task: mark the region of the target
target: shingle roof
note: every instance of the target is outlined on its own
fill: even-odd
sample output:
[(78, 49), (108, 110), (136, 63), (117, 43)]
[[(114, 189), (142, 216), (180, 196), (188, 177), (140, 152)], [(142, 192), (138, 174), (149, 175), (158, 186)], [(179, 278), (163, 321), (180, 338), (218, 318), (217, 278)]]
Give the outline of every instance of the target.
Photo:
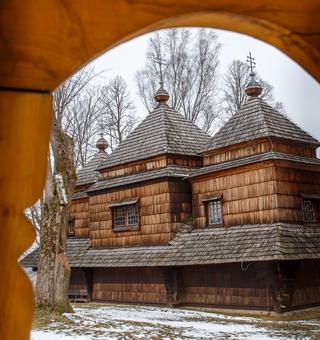
[(229, 121), (209, 140), (203, 151), (208, 151), (259, 138), (266, 137), (275, 137), (313, 144), (319, 145), (319, 141), (318, 141), (286, 117), (274, 110), (274, 109), (257, 97), (251, 97), (235, 115), (231, 117)]
[[(278, 223), (269, 225), (265, 224), (235, 226), (227, 228), (195, 229), (190, 232), (179, 232), (171, 245), (165, 246), (105, 248), (90, 248), (88, 239), (79, 240), (69, 239), (67, 250), (71, 267), (126, 267), (149, 266), (172, 266), (229, 263), (247, 261), (294, 260), (305, 259), (320, 259), (320, 226), (304, 226)], [(21, 261), (22, 266), (33, 267), (37, 266), (38, 256), (36, 250)], [(70, 243), (75, 243), (71, 247)]]
[(173, 154), (190, 155), (198, 155), (201, 150), (210, 137), (203, 131), (180, 114), (165, 104), (160, 104), (157, 108), (146, 117), (137, 127), (118, 147), (103, 163), (100, 167), (100, 169), (148, 158), (154, 156), (167, 153)]
[(282, 153), (271, 151), (263, 153), (254, 155), (233, 160), (211, 165), (194, 170), (193, 173), (188, 176), (190, 178), (214, 172), (233, 168), (247, 165), (259, 162), (270, 160), (282, 160), (289, 161), (311, 165), (316, 165), (320, 166), (320, 159), (316, 158), (312, 158)]
[[(69, 238), (67, 241), (67, 254), (69, 262), (73, 266), (74, 263), (77, 263), (79, 257), (83, 256), (88, 249), (90, 245), (89, 239)], [(38, 266), (39, 256), (39, 247), (32, 252), (23, 258), (20, 262), (21, 265), (25, 267), (36, 267)]]
[(99, 172), (95, 170), (100, 166), (100, 164), (104, 161), (109, 157), (107, 153), (103, 151), (100, 151), (95, 154), (92, 157), (88, 162), (83, 168), (78, 171), (76, 185), (77, 186), (89, 184), (96, 182), (99, 178)]
[(88, 193), (106, 189), (127, 185), (146, 181), (154, 179), (169, 177), (174, 177), (183, 178), (188, 176), (193, 173), (194, 169), (192, 169), (185, 167), (171, 166), (167, 167), (153, 170), (132, 174), (121, 176), (106, 178), (97, 182), (87, 190)]

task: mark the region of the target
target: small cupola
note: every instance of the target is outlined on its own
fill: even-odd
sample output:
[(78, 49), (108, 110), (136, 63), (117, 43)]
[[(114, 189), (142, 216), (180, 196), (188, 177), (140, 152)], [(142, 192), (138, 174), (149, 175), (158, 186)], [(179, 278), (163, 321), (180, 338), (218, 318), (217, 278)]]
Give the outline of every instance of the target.
[(106, 150), (108, 147), (108, 143), (104, 137), (103, 138), (103, 134), (100, 134), (100, 137), (96, 143), (96, 147), (98, 148), (99, 152), (106, 152)]
[(159, 103), (159, 105), (166, 105), (170, 97), (168, 91), (164, 89), (163, 82), (164, 81), (160, 81), (159, 84), (160, 86), (157, 92), (155, 93), (154, 98), (157, 103)]
[(257, 97), (261, 94), (262, 90), (262, 86), (261, 85), (256, 79), (256, 75), (254, 71), (255, 65), (256, 64), (253, 57), (251, 56), (251, 52), (249, 52), (249, 54), (247, 58), (247, 62), (249, 63), (250, 71), (250, 80), (245, 89), (246, 94), (250, 97)]

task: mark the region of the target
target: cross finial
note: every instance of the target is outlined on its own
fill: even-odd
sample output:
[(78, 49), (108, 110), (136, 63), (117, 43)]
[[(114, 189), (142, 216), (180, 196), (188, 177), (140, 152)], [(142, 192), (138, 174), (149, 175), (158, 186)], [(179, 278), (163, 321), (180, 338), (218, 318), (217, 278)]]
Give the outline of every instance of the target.
[(250, 51), (249, 50), (249, 55), (248, 55), (246, 60), (249, 65), (250, 69), (250, 74), (254, 74), (254, 70), (256, 63), (254, 60), (255, 60), (252, 56)]
[(153, 60), (159, 67), (160, 82), (160, 86), (163, 86), (163, 66), (167, 65), (166, 64), (165, 59), (160, 55), (159, 55), (155, 57), (154, 56)]
[(99, 122), (100, 138), (103, 138), (103, 133), (104, 127), (102, 117)]

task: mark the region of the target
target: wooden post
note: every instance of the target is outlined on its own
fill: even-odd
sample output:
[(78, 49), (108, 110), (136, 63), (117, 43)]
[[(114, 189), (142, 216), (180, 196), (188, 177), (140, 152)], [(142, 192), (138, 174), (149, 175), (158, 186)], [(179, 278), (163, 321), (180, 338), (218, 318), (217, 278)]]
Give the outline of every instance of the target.
[(42, 191), (45, 179), (47, 162), (48, 146), (51, 124), (51, 112), (52, 108), (51, 95), (43, 93), (12, 91), (0, 91), (0, 153), (1, 157), (0, 170), (0, 264), (1, 268), (0, 283), (0, 299), (1, 303), (0, 320), (0, 339), (29, 339), (32, 319), (33, 299), (31, 283), (17, 262), (22, 253), (32, 244), (35, 238), (35, 231), (31, 224), (24, 215), (24, 209), (36, 202)]

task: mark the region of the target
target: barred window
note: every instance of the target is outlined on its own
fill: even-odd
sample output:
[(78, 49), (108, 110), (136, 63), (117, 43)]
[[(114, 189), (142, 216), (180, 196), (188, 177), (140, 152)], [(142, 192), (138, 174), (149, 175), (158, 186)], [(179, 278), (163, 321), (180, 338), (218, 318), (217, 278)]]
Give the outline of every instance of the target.
[(307, 223), (316, 223), (317, 221), (317, 202), (316, 200), (308, 199), (303, 199), (303, 214), (304, 222)]
[(113, 212), (113, 230), (117, 231), (137, 229), (139, 225), (139, 216), (138, 205), (136, 204), (130, 204), (128, 205), (116, 206), (112, 208)]
[(216, 200), (212, 201), (209, 201), (208, 204), (208, 219), (209, 225), (220, 225), (223, 223), (222, 216), (222, 209), (221, 200)]

